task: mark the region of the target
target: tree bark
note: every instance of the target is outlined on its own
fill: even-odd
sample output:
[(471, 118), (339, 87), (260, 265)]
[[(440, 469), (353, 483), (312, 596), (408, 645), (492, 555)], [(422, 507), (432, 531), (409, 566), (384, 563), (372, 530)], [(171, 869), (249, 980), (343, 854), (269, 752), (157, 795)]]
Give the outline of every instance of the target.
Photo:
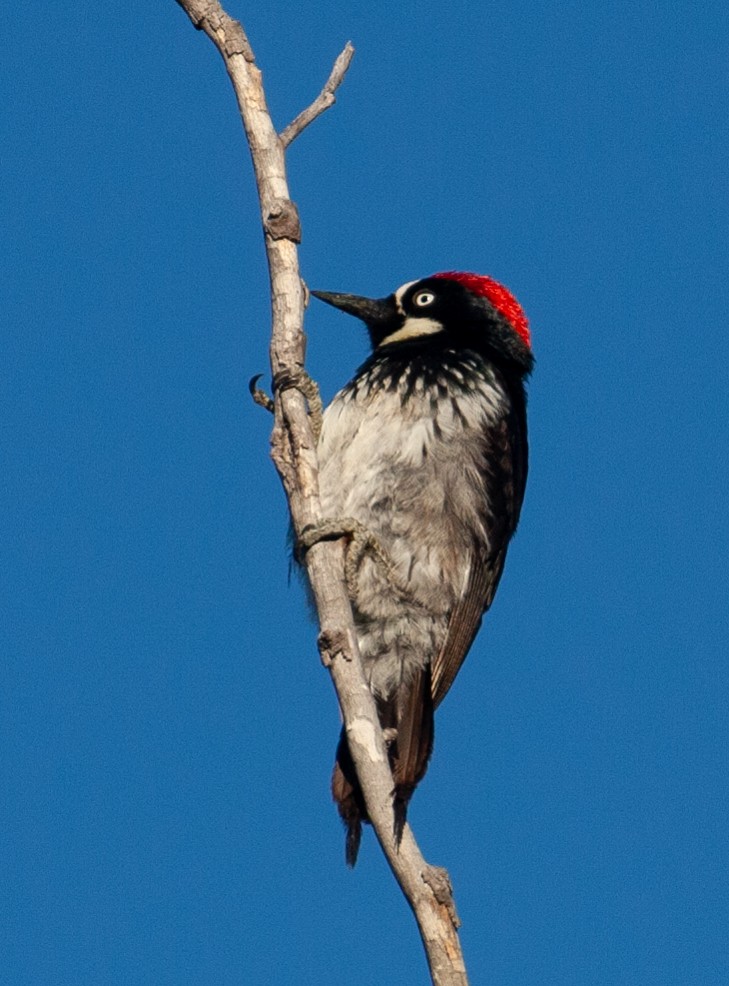
[[(320, 95), (280, 135), (276, 133), (267, 109), (261, 74), (242, 25), (227, 14), (217, 0), (176, 0), (196, 27), (207, 34), (221, 54), (234, 89), (252, 158), (259, 198), (270, 277), (273, 322), (270, 355), (274, 381), (287, 381), (275, 390), (272, 457), (284, 485), (296, 534), (321, 521), (316, 450), (301, 376), (305, 353), (303, 322), (306, 294), (299, 272), (297, 248), (301, 233), (297, 209), (289, 194), (285, 168), (285, 147), (334, 102), (334, 95), (351, 61), (353, 49), (349, 43), (340, 55)], [(459, 925), (447, 872), (426, 863), (407, 824), (399, 848), (394, 841), (393, 781), (374, 700), (363, 674), (344, 574), (344, 547), (341, 541), (316, 543), (306, 554), (305, 564), (320, 621), (319, 648), (322, 661), (329, 671), (339, 700), (349, 744), (372, 824), (389, 864), (417, 919), (434, 986), (468, 986), (457, 930)]]

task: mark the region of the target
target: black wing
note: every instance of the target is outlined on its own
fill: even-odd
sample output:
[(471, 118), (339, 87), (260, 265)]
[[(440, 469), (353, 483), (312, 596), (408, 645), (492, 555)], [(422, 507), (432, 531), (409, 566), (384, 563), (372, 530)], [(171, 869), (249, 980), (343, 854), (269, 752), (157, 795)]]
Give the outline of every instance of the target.
[(503, 570), (508, 544), (517, 526), (526, 484), (528, 459), (525, 399), (522, 385), (518, 384), (512, 391), (512, 409), (510, 415), (484, 432), (482, 439), (484, 472), (488, 494), (484, 504), (483, 523), (491, 535), (489, 547), (474, 545), (469, 581), (465, 591), (450, 617), (447, 637), (432, 666), (432, 691), (434, 708), (441, 703), (451, 686), (481, 625), (483, 616), (492, 603)]

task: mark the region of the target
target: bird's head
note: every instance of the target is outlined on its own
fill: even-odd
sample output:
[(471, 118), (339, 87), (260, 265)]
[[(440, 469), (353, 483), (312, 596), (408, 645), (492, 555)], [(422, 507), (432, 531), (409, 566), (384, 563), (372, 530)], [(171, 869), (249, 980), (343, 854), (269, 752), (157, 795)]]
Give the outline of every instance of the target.
[(403, 285), (392, 294), (382, 299), (372, 299), (348, 294), (312, 291), (314, 296), (364, 321), (368, 329), (373, 349), (384, 351), (386, 347), (445, 347), (459, 349), (473, 349), (490, 357), (506, 361), (527, 373), (532, 369), (533, 360), (528, 322), (520, 305), (508, 290), (490, 277), (471, 273), (450, 271), (436, 274)]

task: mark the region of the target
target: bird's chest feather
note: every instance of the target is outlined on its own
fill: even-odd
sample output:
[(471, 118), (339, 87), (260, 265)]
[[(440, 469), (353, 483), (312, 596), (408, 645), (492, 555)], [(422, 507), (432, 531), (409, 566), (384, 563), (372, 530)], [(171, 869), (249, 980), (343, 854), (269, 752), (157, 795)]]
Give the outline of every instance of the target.
[(483, 521), (489, 497), (485, 436), (507, 409), (508, 397), (495, 376), (486, 372), (468, 376), (458, 370), (445, 380), (404, 373), (377, 386), (356, 380), (337, 395), (325, 413), (319, 448), (321, 500), (325, 518), (354, 517), (374, 534), (395, 563), (401, 576), (411, 581), (414, 592), (426, 591), (443, 582), (443, 606), (450, 607), (467, 574), (473, 542), (484, 538)]

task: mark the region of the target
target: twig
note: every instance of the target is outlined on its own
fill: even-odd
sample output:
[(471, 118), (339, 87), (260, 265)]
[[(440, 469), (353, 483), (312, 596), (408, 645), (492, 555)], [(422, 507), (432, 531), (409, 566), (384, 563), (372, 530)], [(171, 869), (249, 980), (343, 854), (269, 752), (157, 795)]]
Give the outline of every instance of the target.
[(280, 134), (281, 141), (285, 148), (310, 124), (320, 115), (333, 105), (336, 100), (334, 93), (341, 84), (351, 62), (354, 52), (351, 42), (347, 42), (343, 50), (337, 58), (327, 81), (318, 97), (289, 124)]
[[(307, 551), (305, 562), (321, 625), (319, 648), (323, 664), (329, 669), (339, 700), (351, 752), (372, 824), (389, 864), (415, 915), (428, 959), (434, 986), (468, 986), (457, 930), (458, 922), (446, 873), (426, 863), (407, 825), (398, 851), (393, 835), (393, 781), (374, 699), (364, 678), (344, 575), (344, 549), (342, 540), (316, 543)], [(273, 325), (270, 354), (274, 380), (282, 373), (294, 382), (304, 363), (303, 315), (305, 291), (299, 272), (296, 244), (301, 239), (298, 213), (289, 196), (285, 170), (284, 147), (333, 101), (333, 95), (353, 55), (350, 44), (342, 52), (320, 97), (285, 130), (281, 138), (276, 133), (267, 109), (260, 71), (242, 26), (223, 10), (218, 0), (176, 0), (197, 28), (204, 31), (219, 50), (233, 85), (252, 157), (259, 197), (271, 283)], [(294, 384), (276, 392), (272, 456), (286, 491), (296, 535), (321, 522), (316, 451), (304, 393)]]

